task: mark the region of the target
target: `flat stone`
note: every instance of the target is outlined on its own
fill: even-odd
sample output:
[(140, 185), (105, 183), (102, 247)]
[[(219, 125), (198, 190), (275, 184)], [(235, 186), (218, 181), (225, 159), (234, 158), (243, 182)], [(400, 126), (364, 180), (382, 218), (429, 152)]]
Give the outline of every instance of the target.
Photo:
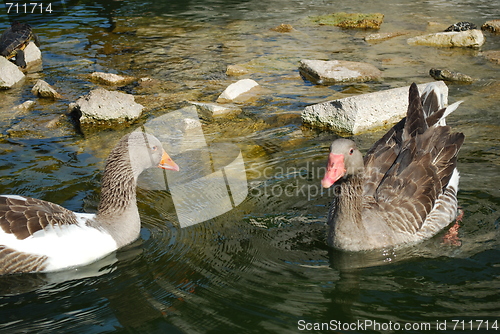
[(323, 85), (352, 82), (362, 82), (376, 80), (381, 77), (382, 72), (374, 66), (367, 63), (338, 60), (325, 61), (321, 60), (301, 60), (300, 62), (299, 71), (309, 80), (314, 83)]
[(40, 50), (36, 45), (34, 42), (29, 42), (25, 49), (24, 48), (25, 61), (27, 65), (28, 66), (32, 66), (30, 65), (36, 64), (42, 61), (42, 55)]
[(500, 50), (490, 50), (482, 52), (482, 55), (488, 60), (494, 63), (499, 64), (500, 64)]
[[(406, 116), (408, 105), (408, 96), (409, 86), (354, 96), (312, 105), (305, 108), (302, 112), (301, 116), (304, 123), (321, 128), (329, 128), (341, 134), (356, 134), (367, 131), (374, 128), (383, 127), (397, 122)], [(434, 82), (440, 90), (443, 95), (443, 104), (447, 105), (448, 88), (443, 81)], [(427, 84), (417, 85), (421, 94), (427, 85)]]
[(108, 125), (125, 122), (129, 123), (139, 118), (143, 110), (143, 106), (135, 102), (134, 96), (129, 94), (114, 91), (110, 91), (100, 88), (91, 91), (88, 95), (80, 97), (76, 102), (69, 105), (68, 111), (78, 117), (81, 126), (96, 124), (99, 125)]
[(217, 102), (224, 102), (233, 101), (241, 95), (249, 91), (253, 88), (259, 86), (258, 83), (251, 79), (242, 79), (228, 86), (220, 96), (218, 97)]
[(0, 89), (6, 89), (10, 88), (24, 78), (23, 72), (14, 64), (1, 55), (0, 57)]
[(436, 80), (441, 80), (453, 82), (467, 83), (471, 83), (475, 81), (473, 78), (467, 75), (458, 72), (454, 72), (444, 69), (440, 69), (432, 68), (429, 72), (430, 76), (431, 76)]
[(484, 36), (481, 30), (475, 29), (458, 32), (442, 32), (418, 36), (411, 38), (407, 39), (407, 43), (411, 45), (421, 45), (441, 47), (479, 47), (484, 44), (485, 40)]
[(495, 33), (500, 33), (500, 19), (495, 19), (497, 20), (490, 20), (485, 22), (481, 27), (482, 30), (489, 31)]
[(380, 13), (372, 13), (368, 14), (360, 13), (354, 13), (336, 12), (338, 13), (327, 14), (329, 15), (314, 16), (310, 17), (311, 21), (317, 23), (321, 25), (330, 25), (345, 28), (379, 29), (383, 21), (384, 15)]
[(101, 83), (107, 85), (125, 85), (135, 80), (135, 78), (128, 76), (123, 76), (111, 73), (99, 72), (93, 72), (90, 76), (91, 80), (95, 82)]
[(42, 80), (37, 80), (37, 81), (32, 89), (32, 93), (36, 96), (43, 98), (50, 98), (52, 99), (61, 98), (61, 95), (46, 82)]

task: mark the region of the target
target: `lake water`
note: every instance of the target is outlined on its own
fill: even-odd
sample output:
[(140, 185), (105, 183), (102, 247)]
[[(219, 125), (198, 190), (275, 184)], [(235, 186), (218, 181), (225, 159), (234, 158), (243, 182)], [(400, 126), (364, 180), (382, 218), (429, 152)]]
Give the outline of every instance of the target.
[[(232, 209), (225, 211), (216, 204), (205, 205), (216, 190), (206, 186), (195, 192), (206, 192), (194, 202), (216, 217), (182, 229), (171, 191), (154, 190), (147, 175), (137, 193), (143, 229), (139, 240), (89, 267), (46, 275), (14, 275), (0, 278), (0, 333), (275, 333), (320, 332), (315, 327), (328, 322), (330, 332), (396, 332), (409, 326), (410, 332), (470, 332), (498, 331), (500, 326), (500, 173), (500, 66), (485, 59), (481, 52), (500, 49), (500, 36), (485, 32), (486, 42), (480, 49), (438, 48), (406, 45), (408, 36), (439, 31), (458, 21), (471, 21), (477, 25), (500, 17), (500, 2), (451, 0), (407, 1), (218, 1), (158, 2), (129, 0), (125, 1), (81, 1), (57, 19), (34, 25), (42, 43), (43, 71), (29, 73), (25, 81), (13, 89), (0, 92), (0, 193), (42, 198), (75, 211), (96, 211), (104, 160), (115, 142), (124, 134), (140, 126), (162, 132), (160, 121), (191, 105), (186, 101), (214, 102), (225, 87), (241, 78), (255, 79), (262, 87), (252, 99), (238, 105), (240, 112), (223, 117), (201, 118), (203, 143), (217, 149), (211, 153), (225, 165), (240, 153), (246, 171), (240, 181), (249, 184), (243, 202), (232, 198)], [(461, 173), (459, 199), (464, 215), (453, 243), (445, 239), (446, 230), (430, 240), (413, 247), (355, 254), (332, 251), (326, 244), (326, 218), (331, 195), (319, 188), (330, 142), (338, 135), (301, 126), (300, 113), (309, 104), (432, 80), (428, 73), (432, 66), (461, 72), (478, 79), (471, 85), (449, 84), (449, 102), (465, 101), (446, 121), (467, 136), (457, 162)], [(147, 108), (140, 121), (128, 128), (80, 134), (66, 115), (67, 105), (98, 86), (87, 78), (95, 70), (153, 79), (118, 88), (133, 95)], [(333, 59), (369, 62), (384, 72), (382, 81), (318, 87), (299, 77), (298, 61), (302, 59)], [(380, 32), (402, 31), (409, 34), (368, 45), (363, 39), (371, 30), (349, 30), (312, 24), (307, 17), (334, 12), (382, 12), (385, 16)], [(52, 85), (64, 97), (56, 102), (36, 99), (30, 89), (39, 77)], [(381, 130), (352, 137), (364, 152), (385, 132)], [(191, 159), (179, 153), (173, 156), (185, 170), (192, 170), (204, 152)], [(241, 77), (226, 76), (226, 67), (243, 63), (251, 72)], [(30, 111), (13, 111), (13, 107), (31, 98), (36, 102)], [(294, 31), (282, 34), (270, 30), (282, 23), (294, 25)], [(7, 17), (0, 17), (1, 28), (8, 25)]]

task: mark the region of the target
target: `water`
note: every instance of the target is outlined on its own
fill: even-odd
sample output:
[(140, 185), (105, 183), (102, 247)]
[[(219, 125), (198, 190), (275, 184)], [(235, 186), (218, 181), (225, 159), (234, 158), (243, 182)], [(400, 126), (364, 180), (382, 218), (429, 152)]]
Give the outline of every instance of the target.
[[(356, 327), (353, 332), (390, 332), (409, 323), (416, 334), (427, 329), (456, 332), (499, 320), (500, 300), (499, 226), (500, 222), (499, 132), (500, 90), (498, 66), (482, 58), (481, 51), (500, 49), (500, 36), (486, 33), (486, 44), (479, 50), (406, 46), (405, 38), (414, 34), (441, 30), (462, 19), (479, 24), (499, 16), (499, 3), (491, 1), (349, 1), (325, 2), (311, 1), (220, 1), (156, 3), (131, 1), (82, 2), (56, 21), (44, 22), (35, 28), (42, 41), (43, 72), (30, 73), (24, 83), (11, 90), (0, 92), (0, 193), (26, 195), (55, 202), (75, 211), (95, 211), (99, 195), (99, 184), (104, 160), (112, 146), (128, 129), (92, 133), (82, 136), (64, 114), (68, 104), (97, 86), (86, 76), (96, 70), (155, 79), (148, 84), (130, 85), (120, 89), (135, 95), (147, 107), (144, 115), (134, 128), (189, 105), (186, 101), (213, 102), (226, 86), (239, 78), (225, 76), (227, 64), (245, 64), (252, 72), (246, 76), (259, 82), (263, 89), (252, 101), (240, 105), (240, 114), (201, 121), (207, 144), (233, 145), (242, 152), (250, 191), (244, 202), (220, 216), (187, 228), (180, 228), (171, 194), (146, 188), (137, 189), (142, 223), (141, 239), (89, 267), (50, 275), (23, 275), (0, 278), (0, 332), (79, 333), (135, 332), (140, 333), (254, 332), (287, 333), (314, 328), (314, 323), (329, 323), (333, 332), (341, 332), (339, 324), (372, 321), (372, 327)], [(336, 134), (302, 127), (299, 112), (310, 103), (433, 80), (427, 74), (431, 67), (448, 68), (480, 79), (471, 85), (450, 85), (449, 101), (465, 100), (447, 122), (467, 137), (459, 156), (460, 182), (459, 202), (464, 212), (456, 242), (446, 242), (446, 231), (418, 246), (353, 255), (335, 251), (326, 247), (326, 216), (330, 199), (318, 186), (328, 146)], [(384, 78), (379, 82), (323, 87), (304, 82), (298, 74), (298, 60), (303, 59), (339, 59), (370, 62), (382, 70)], [(336, 11), (385, 13), (381, 32), (406, 31), (410, 34), (372, 45), (361, 40), (369, 32), (311, 25), (306, 17)], [(38, 77), (48, 81), (64, 98), (51, 103), (34, 98), (29, 91)], [(385, 130), (355, 136), (355, 140), (364, 152)], [(12, 107), (31, 98), (37, 102), (32, 110), (12, 112)], [(282, 23), (291, 23), (297, 31), (281, 34), (268, 30)], [(427, 26), (427, 21), (440, 23), (444, 26)]]

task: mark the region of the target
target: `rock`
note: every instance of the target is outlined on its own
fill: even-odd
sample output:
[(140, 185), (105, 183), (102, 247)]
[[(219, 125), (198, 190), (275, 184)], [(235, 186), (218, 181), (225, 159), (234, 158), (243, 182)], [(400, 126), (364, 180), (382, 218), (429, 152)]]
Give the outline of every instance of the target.
[(107, 85), (125, 85), (135, 80), (135, 78), (128, 76), (123, 76), (111, 73), (97, 72), (95, 72), (90, 75), (90, 79), (93, 81)]
[(242, 79), (228, 86), (220, 96), (218, 97), (217, 102), (225, 102), (234, 100), (244, 93), (248, 92), (254, 87), (258, 86), (258, 83), (251, 79)]
[(13, 108), (16, 110), (22, 111), (26, 111), (32, 108), (36, 101), (28, 100), (23, 103)]
[(485, 22), (481, 27), (482, 30), (489, 31), (495, 33), (500, 33), (500, 19), (495, 19), (497, 20), (490, 20)]
[(500, 64), (500, 51), (498, 50), (488, 50), (490, 51), (486, 51), (482, 52), (482, 55), (488, 60), (494, 63), (499, 64)]
[(68, 112), (72, 113), (79, 121), (81, 127), (94, 124), (99, 125), (112, 125), (118, 123), (130, 123), (139, 118), (142, 112), (143, 106), (135, 102), (133, 95), (127, 94), (121, 92), (111, 91), (100, 88), (91, 91), (88, 95), (80, 97), (76, 102), (69, 105)]
[(442, 47), (479, 47), (484, 44), (485, 40), (483, 33), (479, 30), (476, 29), (472, 30), (468, 30), (460, 32), (443, 32), (419, 36), (407, 39), (407, 43), (411, 45), (422, 45)]
[(235, 112), (241, 111), (241, 109), (234, 105), (221, 105), (216, 103), (194, 102), (190, 101), (190, 103), (196, 106), (199, 111), (203, 114), (210, 116), (219, 116), (224, 115)]
[(409, 34), (406, 32), (387, 32), (385, 33), (374, 33), (364, 37), (364, 41), (372, 43), (377, 42), (389, 39), (403, 35)]
[(450, 32), (452, 31), (457, 32), (469, 30), (477, 29), (477, 26), (473, 23), (464, 21), (453, 24), (444, 30), (446, 32)]
[(232, 76), (236, 76), (243, 75), (250, 73), (250, 72), (248, 69), (241, 65), (228, 65), (226, 71), (226, 75)]
[(325, 85), (332, 84), (352, 82), (362, 82), (380, 79), (382, 73), (374, 66), (367, 63), (338, 60), (325, 61), (321, 60), (301, 60), (299, 68), (300, 73), (313, 83)]
[(365, 14), (361, 13), (351, 13), (339, 12), (332, 14), (317, 16), (310, 17), (311, 21), (317, 23), (321, 25), (331, 25), (340, 27), (344, 28), (348, 28), (379, 29), (383, 21), (384, 15), (380, 13)]
[(36, 96), (43, 98), (50, 98), (52, 99), (61, 98), (61, 95), (54, 90), (48, 83), (44, 81), (39, 79), (37, 81), (32, 89), (32, 93)]
[(23, 72), (14, 64), (2, 56), (0, 56), (0, 89), (6, 89), (10, 88), (24, 78)]
[(448, 70), (444, 70), (432, 68), (429, 72), (430, 76), (431, 76), (436, 80), (440, 80), (456, 82), (467, 83), (471, 83), (475, 81), (474, 79), (467, 75), (460, 73), (456, 72), (452, 72)]
[[(408, 104), (408, 93), (409, 87), (403, 87), (383, 91), (359, 95), (317, 104), (306, 107), (302, 112), (301, 116), (304, 123), (321, 128), (330, 128), (337, 132), (344, 134), (357, 134), (374, 128), (386, 126), (397, 122), (406, 115)], [(448, 87), (442, 81), (435, 82), (443, 94), (443, 104), (447, 104)], [(421, 93), (428, 84), (422, 84), (417, 86)]]
[(27, 66), (31, 66), (42, 61), (42, 57), (40, 49), (36, 46), (34, 42), (29, 42), (25, 49), (24, 50), (25, 61), (27, 65)]
[(270, 29), (270, 30), (282, 33), (286, 33), (291, 32), (295, 30), (292, 25), (288, 24), (281, 24), (275, 27)]

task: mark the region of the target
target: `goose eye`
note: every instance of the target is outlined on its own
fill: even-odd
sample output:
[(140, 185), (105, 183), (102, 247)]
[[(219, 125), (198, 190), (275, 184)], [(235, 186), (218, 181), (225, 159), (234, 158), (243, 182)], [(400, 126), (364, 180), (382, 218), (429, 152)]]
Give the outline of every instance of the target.
[(156, 151), (158, 149), (157, 146), (153, 146), (152, 149), (154, 151)]
[(349, 151), (349, 155), (352, 155), (354, 151), (354, 150), (352, 147)]

